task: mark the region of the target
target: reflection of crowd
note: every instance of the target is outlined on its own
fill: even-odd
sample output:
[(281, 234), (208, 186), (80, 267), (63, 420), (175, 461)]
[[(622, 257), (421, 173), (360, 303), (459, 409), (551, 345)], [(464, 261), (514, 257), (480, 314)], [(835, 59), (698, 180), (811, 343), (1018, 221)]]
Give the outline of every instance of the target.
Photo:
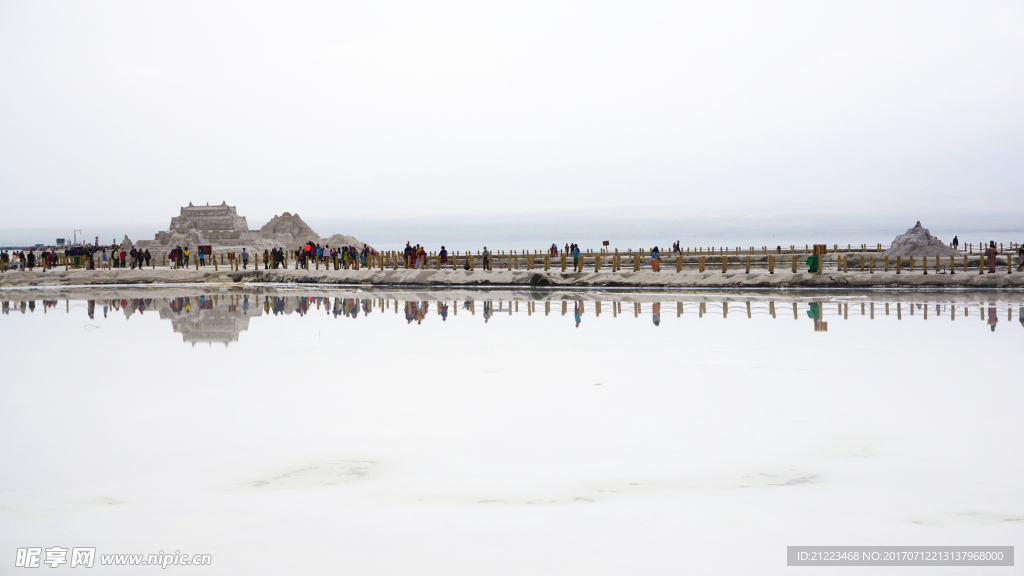
[(425, 319), (429, 310), (429, 303), (425, 301), (421, 302), (417, 301), (407, 301), (405, 304), (405, 317), (407, 321), (407, 324), (411, 324), (414, 319), (419, 325)]
[[(111, 310), (123, 312), (127, 317), (137, 312), (141, 314), (163, 304), (174, 315), (186, 315), (202, 310), (220, 309), (232, 315), (246, 316), (250, 313), (250, 295), (200, 295), (161, 299), (144, 298), (98, 299), (86, 300), (88, 317), (95, 318), (99, 306), (105, 318)], [(263, 296), (262, 311), (267, 314), (284, 315), (296, 312), (301, 316), (321, 310), (328, 315), (358, 318), (360, 314), (370, 315), (377, 299), (316, 296)], [(404, 301), (404, 316), (407, 323), (421, 325), (430, 313), (430, 301)], [(990, 303), (986, 305), (968, 305), (967, 309), (978, 310), (986, 325), (994, 332), (999, 323), (1000, 306)], [(37, 302), (33, 300), (15, 301), (0, 301), (3, 314), (32, 312), (36, 310)], [(585, 311), (586, 303), (582, 300), (573, 300), (572, 317), (576, 327), (580, 327)], [(453, 304), (458, 309), (460, 302), (436, 301), (437, 314), (443, 322), (447, 320)], [(808, 316), (819, 323), (823, 314), (821, 303), (808, 303)], [(661, 302), (653, 302), (650, 309), (652, 322), (656, 326), (660, 325), (662, 318)], [(485, 300), (482, 302), (484, 323), (494, 317), (494, 301)], [(58, 300), (41, 300), (44, 312), (57, 306)], [(474, 311), (475, 301), (467, 300), (460, 306), (467, 311)], [(1020, 306), (1017, 318), (1024, 327), (1024, 306)], [(1010, 308), (1005, 311), (1007, 321), (1012, 320), (1014, 310)], [(255, 296), (258, 311), (260, 296)], [(563, 301), (562, 314), (566, 315), (566, 308)], [(220, 298), (227, 298), (218, 308)], [(701, 303), (701, 313), (705, 309)]]

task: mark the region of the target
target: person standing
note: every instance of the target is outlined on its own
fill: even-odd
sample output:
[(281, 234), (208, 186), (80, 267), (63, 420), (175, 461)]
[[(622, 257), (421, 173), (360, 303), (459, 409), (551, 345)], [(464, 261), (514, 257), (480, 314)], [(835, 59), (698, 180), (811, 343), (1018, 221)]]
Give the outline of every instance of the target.
[(147, 248), (144, 252), (144, 258), (146, 267), (150, 266), (150, 263), (152, 259), (152, 255), (148, 249)]
[(957, 236), (954, 236), (954, 238), (952, 242), (952, 246), (955, 251), (956, 249), (957, 251), (959, 242)]
[(987, 264), (990, 274), (995, 273), (996, 269), (996, 258), (998, 254), (998, 249), (997, 249), (994, 241), (990, 241), (989, 247), (986, 251), (987, 260)]
[[(574, 244), (572, 246), (572, 255), (574, 268), (574, 272), (578, 272), (582, 271), (582, 267), (580, 261), (580, 251), (578, 245)], [(578, 328), (578, 321), (577, 326)]]
[(490, 270), (490, 253), (485, 245), (483, 249), (482, 258), (483, 256), (483, 270)]
[[(448, 253), (444, 245), (442, 245), (441, 249), (438, 255), (439, 261), (440, 259), (441, 268), (445, 268), (447, 263)], [(447, 312), (447, 307), (445, 309)]]
[(660, 253), (657, 245), (651, 249), (652, 270), (656, 272), (660, 272)]
[(205, 267), (206, 264), (205, 259), (205, 250), (201, 248), (200, 248), (197, 255), (198, 257), (200, 267)]
[(1018, 245), (1017, 253), (1018, 261), (1018, 271), (1024, 271), (1024, 244), (1020, 244), (1022, 245)]
[(185, 246), (182, 253), (183, 261), (185, 269), (186, 267), (187, 269), (189, 265), (190, 251), (188, 247), (189, 246)]
[(411, 259), (414, 251), (409, 240), (407, 243), (403, 253), (406, 268), (409, 268), (411, 263)]
[(247, 265), (249, 257), (249, 255), (245, 247), (243, 247), (241, 255), (242, 259), (243, 269), (247, 269)]

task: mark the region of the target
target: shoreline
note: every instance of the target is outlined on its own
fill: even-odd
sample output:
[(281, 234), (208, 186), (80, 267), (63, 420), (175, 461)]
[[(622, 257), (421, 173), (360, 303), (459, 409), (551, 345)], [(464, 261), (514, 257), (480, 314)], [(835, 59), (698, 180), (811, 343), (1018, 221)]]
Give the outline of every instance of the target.
[(820, 274), (783, 271), (771, 275), (765, 271), (746, 272), (646, 271), (571, 272), (532, 270), (502, 270), (482, 271), (409, 269), (385, 270), (243, 270), (239, 271), (175, 270), (159, 268), (139, 270), (124, 269), (92, 270), (9, 271), (0, 275), (0, 288), (60, 287), (75, 286), (105, 286), (262, 284), (394, 287), (461, 288), (558, 288), (684, 289), (876, 289), (933, 290), (983, 289), (1024, 290), (1024, 272), (1016, 271), (1009, 274), (1004, 270), (994, 273), (960, 272), (955, 274), (914, 271), (901, 273), (877, 271), (873, 273), (825, 271)]

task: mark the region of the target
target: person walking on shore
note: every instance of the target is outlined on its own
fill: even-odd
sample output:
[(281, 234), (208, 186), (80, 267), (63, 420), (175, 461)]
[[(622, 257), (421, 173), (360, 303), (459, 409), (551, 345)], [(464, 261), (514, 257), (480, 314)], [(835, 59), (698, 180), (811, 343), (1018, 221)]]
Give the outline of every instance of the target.
[(447, 261), (448, 257), (448, 252), (443, 244), (439, 253), (438, 252), (438, 257), (440, 260), (441, 268), (446, 268)]
[(206, 264), (205, 259), (205, 250), (201, 249), (198, 252), (198, 258), (200, 267), (205, 267)]
[(241, 257), (242, 257), (243, 269), (246, 269), (248, 264), (249, 256), (248, 252), (247, 252), (246, 248), (243, 247)]
[(185, 246), (183, 250), (182, 255), (183, 263), (185, 268), (188, 268), (189, 264), (190, 252), (188, 246)]
[(657, 246), (654, 246), (651, 251), (652, 266), (652, 270), (656, 272), (660, 272), (660, 254), (659, 250)]
[(152, 258), (150, 251), (147, 248), (144, 252), (144, 257), (145, 263), (147, 267), (150, 266), (150, 262)]
[[(572, 246), (572, 255), (574, 268), (574, 272), (582, 272), (582, 267), (580, 263), (580, 251), (578, 245), (574, 244)], [(578, 328), (578, 322), (577, 325)]]
[(1024, 244), (1020, 244), (1017, 249), (1018, 265), (1018, 271), (1024, 271)]
[(997, 249), (994, 241), (990, 241), (989, 247), (986, 251), (987, 260), (987, 264), (990, 274), (995, 273), (996, 269), (996, 258), (998, 254), (998, 249)]

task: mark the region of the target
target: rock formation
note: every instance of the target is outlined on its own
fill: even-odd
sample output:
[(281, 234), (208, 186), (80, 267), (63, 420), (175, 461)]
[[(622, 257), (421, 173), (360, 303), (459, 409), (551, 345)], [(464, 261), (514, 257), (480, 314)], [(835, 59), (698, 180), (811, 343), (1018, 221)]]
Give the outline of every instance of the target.
[(884, 256), (957, 256), (958, 252), (951, 248), (947, 244), (931, 235), (928, 230), (923, 228), (919, 220), (916, 225), (904, 234), (896, 237), (888, 250), (883, 253)]

